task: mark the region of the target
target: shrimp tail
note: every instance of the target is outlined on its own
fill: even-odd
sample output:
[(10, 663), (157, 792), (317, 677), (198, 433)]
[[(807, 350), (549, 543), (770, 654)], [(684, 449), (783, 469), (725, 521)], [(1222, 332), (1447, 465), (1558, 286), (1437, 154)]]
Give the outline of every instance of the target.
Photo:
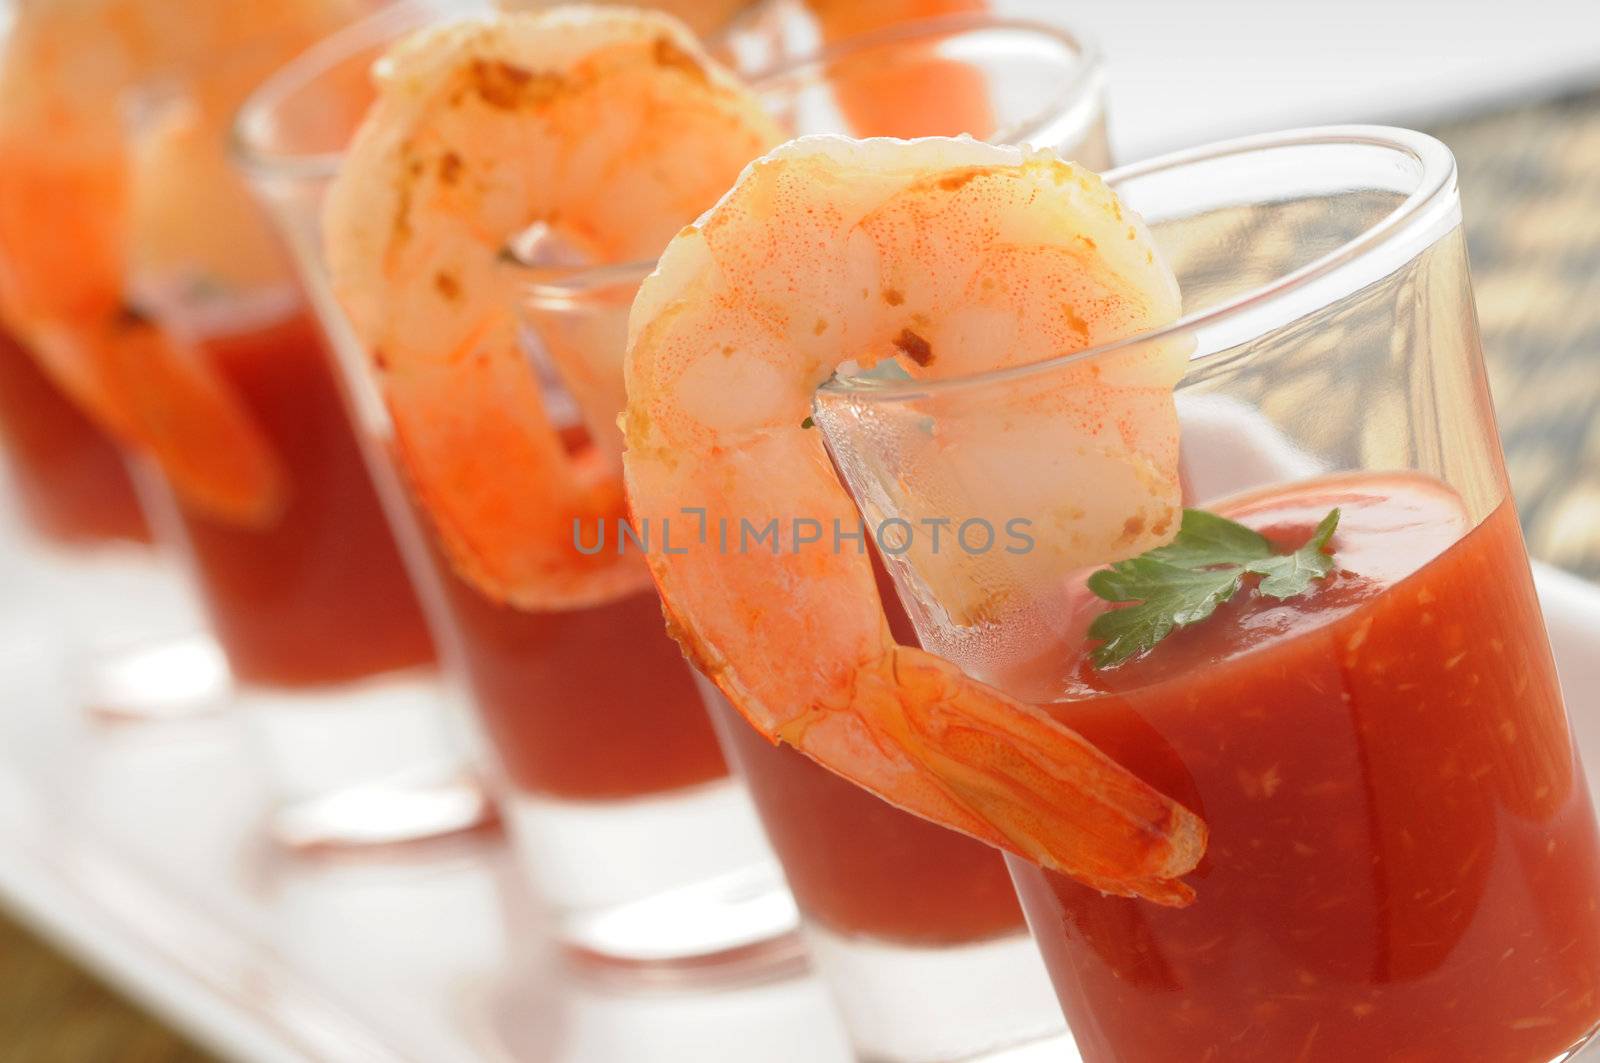
[(190, 352), (153, 321), (131, 310), (92, 322), (44, 325), (31, 331), (27, 338), (37, 359), (71, 396), (119, 438), (153, 456), (185, 501), (215, 518), (244, 527), (263, 527), (277, 518), (287, 501), (288, 482), (275, 451), (235, 395)]
[(1075, 877), (1107, 893), (1143, 897), (1166, 905), (1184, 906), (1194, 899), (1193, 890), (1176, 879), (1194, 869), (1206, 847), (1206, 827), (1196, 815), (1155, 790), (1039, 709), (1010, 699), (970, 679), (948, 661), (916, 648), (895, 645), (886, 659), (900, 713), (892, 725), (903, 751), (940, 778), (954, 798), (996, 829), (999, 845), (1037, 863)]
[[(1180, 878), (1196, 868), (1208, 844), (1204, 821), (1131, 773), (1043, 711), (970, 679), (951, 663), (923, 650), (890, 643), (880, 660), (859, 668), (848, 685), (850, 702), (844, 706), (816, 706), (775, 726), (768, 737), (787, 743), (894, 804), (1074, 878), (1106, 894), (1143, 898), (1170, 907), (1187, 907), (1196, 895)], [(740, 693), (725, 673), (710, 673), (737, 704)]]

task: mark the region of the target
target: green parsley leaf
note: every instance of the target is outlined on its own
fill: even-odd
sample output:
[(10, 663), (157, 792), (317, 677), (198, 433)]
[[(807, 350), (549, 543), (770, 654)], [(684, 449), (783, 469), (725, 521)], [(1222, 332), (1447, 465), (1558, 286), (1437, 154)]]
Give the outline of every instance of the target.
[(1313, 580), (1325, 578), (1333, 569), (1333, 559), (1325, 549), (1338, 524), (1340, 512), (1336, 507), (1318, 525), (1311, 540), (1289, 555), (1275, 556), (1248, 566), (1250, 571), (1262, 576), (1258, 589), (1262, 593), (1281, 600), (1295, 597), (1306, 592)]
[(1149, 551), (1145, 556), (1155, 557), (1178, 566), (1193, 568), (1222, 564), (1237, 564), (1252, 560), (1270, 558), (1274, 553), (1266, 538), (1248, 527), (1204, 510), (1184, 509), (1178, 536), (1169, 544)]
[(1325, 578), (1333, 570), (1333, 560), (1326, 548), (1337, 527), (1340, 511), (1335, 508), (1322, 520), (1306, 544), (1288, 555), (1275, 554), (1269, 541), (1252, 529), (1205, 510), (1185, 509), (1178, 536), (1172, 542), (1094, 573), (1088, 580), (1089, 590), (1109, 602), (1136, 604), (1102, 613), (1090, 626), (1089, 635), (1102, 641), (1091, 656), (1096, 668), (1111, 668), (1145, 653), (1178, 628), (1204, 620), (1240, 591), (1246, 574), (1260, 575), (1259, 592), (1281, 600), (1304, 594), (1314, 580)]

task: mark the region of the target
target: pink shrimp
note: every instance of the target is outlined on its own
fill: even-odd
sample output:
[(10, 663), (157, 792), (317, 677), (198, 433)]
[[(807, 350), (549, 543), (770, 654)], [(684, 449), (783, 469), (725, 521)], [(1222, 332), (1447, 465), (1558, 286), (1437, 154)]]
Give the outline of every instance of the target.
[[(1169, 323), (1180, 311), (1176, 285), (1141, 224), (1097, 177), (1048, 155), (953, 138), (909, 141), (808, 137), (754, 162), (717, 206), (673, 240), (634, 303), (626, 363), (625, 472), (635, 518), (677, 545), (648, 555), (671, 627), (690, 656), (757, 729), (905, 809), (1076, 877), (1104, 891), (1183, 905), (1193, 894), (1179, 878), (1196, 866), (1205, 846), (1204, 824), (1043, 713), (969, 677), (943, 658), (892, 641), (866, 556), (791, 532), (798, 514), (824, 528), (853, 523), (857, 514), (808, 418), (815, 390), (844, 362), (894, 358), (914, 377), (951, 376), (1034, 362)], [(1085, 365), (1066, 385), (1037, 395), (1035, 413), (1072, 426), (1086, 456), (1079, 475), (1043, 477), (1027, 454), (986, 475), (1048, 498), (1071, 531), (1027, 561), (1057, 575), (1132, 555), (1172, 537), (1178, 524), (1177, 421), (1171, 393), (1185, 363), (1185, 351), (1157, 343)], [(775, 521), (779, 537), (772, 549), (724, 550), (706, 528)], [(973, 588), (991, 611), (1004, 588)]]
[[(583, 554), (573, 547), (573, 524), (620, 520), (626, 511), (616, 444), (588, 445), (571, 454), (546, 412), (540, 381), (516, 340), (513, 287), (517, 278), (504, 261), (506, 249), (522, 231), (540, 224), (594, 263), (653, 257), (676, 230), (715, 200), (747, 162), (781, 138), (755, 97), (706, 57), (687, 29), (665, 15), (612, 8), (568, 8), (437, 27), (406, 41), (387, 58), (379, 98), (351, 147), (325, 207), (326, 239), (335, 289), (374, 365), (394, 424), (395, 444), (413, 487), (456, 570), (492, 598), (530, 609), (573, 608), (605, 601), (649, 583), (637, 555)], [(611, 407), (590, 423), (614, 420), (621, 402), (619, 380)]]

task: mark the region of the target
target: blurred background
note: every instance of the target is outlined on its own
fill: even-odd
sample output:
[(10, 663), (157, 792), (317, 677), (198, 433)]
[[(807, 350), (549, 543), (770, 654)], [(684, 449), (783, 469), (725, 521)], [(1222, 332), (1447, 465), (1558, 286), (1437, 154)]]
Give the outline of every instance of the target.
[(1378, 121), (1423, 129), (1448, 143), (1458, 161), (1483, 340), (1516, 496), (1533, 556), (1600, 579), (1600, 63), (1600, 5), (1574, 0), (1400, 4), (1361, 0), (1331, 8), (1222, 0), (1204, 4), (1158, 3), (1118, 5), (1017, 4), (1039, 17), (1071, 17), (1095, 33), (1107, 54), (1112, 138), (1118, 159), (1133, 160), (1222, 137), (1311, 124)]
[[(1118, 159), (1129, 161), (1225, 136), (1328, 122), (1385, 122), (1420, 127), (1448, 143), (1458, 160), (1485, 349), (1514, 487), (1533, 556), (1600, 580), (1600, 4), (1592, 0), (1523, 0), (1511, 4), (1481, 0), (1351, 0), (1334, 6), (1228, 0), (1114, 3), (1103, 0), (1017, 0), (994, 5), (1003, 11), (1071, 22), (1097, 39), (1108, 57), (1112, 138)], [(0, 1060), (187, 1060), (209, 1058), (19, 926), (0, 915)]]

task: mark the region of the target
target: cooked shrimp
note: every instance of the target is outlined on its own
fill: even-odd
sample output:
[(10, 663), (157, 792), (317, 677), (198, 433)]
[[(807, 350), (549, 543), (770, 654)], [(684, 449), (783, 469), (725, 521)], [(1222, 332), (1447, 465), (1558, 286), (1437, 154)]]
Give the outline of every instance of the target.
[[(1194, 867), (1205, 846), (1201, 820), (1133, 777), (1050, 717), (970, 678), (944, 659), (892, 641), (866, 556), (791, 532), (799, 515), (829, 527), (854, 527), (858, 516), (816, 432), (804, 426), (816, 390), (843, 363), (895, 358), (914, 377), (940, 377), (1029, 363), (1168, 323), (1180, 312), (1177, 288), (1142, 227), (1098, 178), (1044, 153), (981, 144), (966, 138), (908, 141), (807, 137), (780, 148), (750, 166), (718, 205), (672, 241), (634, 303), (626, 363), (625, 472), (635, 520), (670, 525), (673, 548), (648, 555), (670, 625), (693, 661), (760, 730), (903, 808), (1076, 877), (1103, 891), (1182, 905), (1193, 895), (1178, 878)], [(1172, 536), (1179, 503), (1174, 385), (1183, 372), (1184, 352), (1169, 345), (1143, 345), (1077, 371), (1070, 384), (1039, 395), (1040, 409), (1074, 428), (1088, 454), (1083, 477), (1038, 478), (1027, 454), (1012, 455), (984, 473), (993, 480), (1016, 480), (1076, 525), (1043, 559), (1057, 575), (1134, 554)], [(776, 517), (780, 531), (774, 549), (722, 550), (706, 527), (764, 526)], [(1119, 513), (1097, 503), (1106, 492), (1122, 500)]]
[[(914, 137), (965, 132), (981, 139), (992, 135), (997, 122), (985, 73), (963, 59), (910, 48), (895, 50), (868, 48), (830, 65), (829, 81), (847, 130), (859, 136)], [(824, 46), (835, 46), (918, 20), (982, 13), (991, 7), (988, 0), (803, 0)], [(706, 40), (716, 55), (752, 30), (759, 36), (762, 14), (773, 10), (780, 22), (784, 16), (782, 4), (760, 0), (597, 0), (601, 3), (661, 10), (681, 19)], [(536, 10), (557, 5), (566, 0), (496, 0), (503, 10)], [(769, 62), (773, 56), (759, 47), (755, 52)]]
[(945, 16), (980, 13), (991, 9), (990, 0), (875, 0), (871, 3), (862, 3), (857, 0), (803, 0), (823, 29), (824, 40), (834, 42), (850, 37), (917, 20)]
[[(326, 239), (334, 286), (380, 377), (403, 466), (456, 569), (489, 596), (531, 609), (569, 608), (605, 600), (649, 584), (637, 554), (582, 554), (574, 545), (574, 522), (616, 521), (625, 515), (617, 442), (568, 452), (543, 403), (540, 382), (517, 342), (512, 307), (517, 276), (504, 267), (505, 249), (519, 233), (540, 225), (593, 263), (653, 258), (676, 230), (715, 200), (745, 164), (780, 138), (755, 99), (703, 55), (688, 30), (664, 15), (609, 8), (569, 9), (432, 28), (403, 43), (386, 61), (378, 100), (352, 145), (326, 206)], [(589, 423), (613, 422), (621, 407), (619, 343), (595, 357), (611, 359), (613, 405)]]
[[(206, 116), (201, 135), (219, 157), (227, 117), (253, 79), (332, 26), (342, 10), (331, 0), (291, 0), (235, 5), (194, 5), (175, 0), (28, 0), (20, 6), (0, 64), (0, 314), (62, 388), (120, 440), (152, 454), (187, 501), (219, 517), (242, 523), (262, 523), (278, 511), (285, 487), (275, 456), (239, 401), (203, 363), (134, 303), (132, 261), (171, 263), (194, 236), (254, 232), (254, 240), (209, 239), (213, 278), (239, 270), (249, 247), (270, 248), (260, 219), (239, 187), (226, 202), (232, 213), (192, 225), (195, 202), (173, 206), (185, 190), (165, 188), (143, 200), (153, 205), (166, 195), (165, 217), (184, 219), (153, 256), (136, 242), (132, 205), (139, 167), (123, 110), (135, 92), (153, 83), (183, 92), (195, 114)], [(222, 167), (212, 174), (231, 181)], [(156, 232), (141, 226), (139, 238)]]
[[(931, 49), (919, 54), (912, 48), (895, 54), (869, 48), (831, 72), (834, 94), (844, 118), (856, 135), (907, 137), (966, 133), (983, 140), (994, 132), (996, 120), (987, 79), (981, 70), (957, 57), (939, 55)], [(854, 0), (804, 0), (816, 21), (824, 45), (834, 45), (917, 20), (985, 12), (990, 6), (988, 0), (876, 0), (870, 4)], [(885, 54), (893, 54), (893, 61), (885, 61)]]

